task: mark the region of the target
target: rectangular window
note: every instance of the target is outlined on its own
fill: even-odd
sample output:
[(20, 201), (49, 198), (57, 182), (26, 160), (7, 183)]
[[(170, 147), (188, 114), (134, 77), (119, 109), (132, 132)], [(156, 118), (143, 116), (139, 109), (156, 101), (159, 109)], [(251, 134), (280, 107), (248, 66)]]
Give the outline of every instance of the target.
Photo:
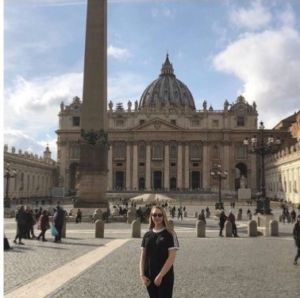
[(239, 159), (246, 159), (247, 157), (247, 150), (246, 146), (242, 145), (238, 145), (237, 147), (236, 145), (236, 158)]
[(245, 120), (244, 116), (238, 116), (237, 119), (237, 126), (242, 127), (246, 126), (245, 125)]
[(216, 128), (219, 127), (219, 120), (213, 120), (212, 123), (212, 127)]
[(139, 123), (140, 125), (145, 123), (145, 120), (139, 120)]
[(75, 127), (79, 127), (80, 125), (80, 118), (81, 117), (75, 116), (72, 118), (73, 122), (73, 126)]
[(123, 127), (124, 125), (124, 120), (118, 119), (117, 119), (115, 123), (116, 125), (116, 127)]
[(199, 127), (200, 125), (200, 120), (196, 119), (192, 119), (191, 122), (191, 126), (194, 127)]
[(172, 119), (171, 122), (171, 124), (176, 125), (176, 120)]

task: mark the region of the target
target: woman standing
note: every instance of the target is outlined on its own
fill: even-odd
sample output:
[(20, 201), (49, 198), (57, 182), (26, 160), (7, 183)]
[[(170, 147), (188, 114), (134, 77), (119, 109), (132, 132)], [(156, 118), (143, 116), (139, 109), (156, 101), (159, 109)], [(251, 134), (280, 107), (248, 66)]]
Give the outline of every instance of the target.
[(154, 206), (151, 210), (149, 220), (149, 231), (144, 236), (142, 241), (140, 263), (140, 275), (142, 283), (146, 286), (150, 298), (171, 298), (173, 289), (174, 279), (174, 272), (173, 265), (176, 256), (176, 252), (179, 248), (177, 237), (174, 231), (170, 229), (165, 211), (161, 206)]
[(294, 265), (297, 265), (297, 261), (299, 257), (300, 259), (300, 213), (297, 218), (297, 222), (295, 223), (293, 231), (293, 235), (295, 242), (295, 243), (297, 247), (297, 255), (295, 257), (294, 261)]
[(41, 232), (37, 238), (38, 241), (42, 236), (42, 241), (48, 241), (45, 238), (45, 234), (48, 228), (49, 229), (50, 227), (49, 222), (49, 218), (47, 210), (44, 210), (42, 213), (42, 214), (39, 219), (38, 228)]

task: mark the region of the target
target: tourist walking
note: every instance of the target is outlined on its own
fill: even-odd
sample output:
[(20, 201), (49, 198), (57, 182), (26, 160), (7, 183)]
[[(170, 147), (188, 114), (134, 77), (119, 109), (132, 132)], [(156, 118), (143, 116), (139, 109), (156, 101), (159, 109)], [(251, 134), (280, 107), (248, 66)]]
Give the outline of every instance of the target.
[(296, 220), (296, 212), (294, 208), (293, 208), (291, 212), (290, 213), (291, 219), (291, 223), (294, 223)]
[(178, 210), (178, 221), (180, 218), (182, 222), (183, 219), (183, 216), (182, 207), (179, 207)]
[(81, 223), (82, 217), (82, 213), (80, 209), (78, 209), (77, 212), (75, 221), (77, 222), (75, 223)]
[(219, 234), (220, 237), (223, 237), (223, 231), (226, 219), (227, 219), (227, 216), (226, 216), (224, 211), (222, 210), (220, 214), (219, 225), (220, 229)]
[(24, 233), (25, 235), (26, 225), (26, 216), (24, 206), (21, 206), (19, 210), (18, 210), (16, 214), (17, 230), (16, 235), (14, 241), (15, 244), (17, 244), (17, 238), (18, 240), (18, 244), (24, 245), (24, 243), (20, 240), (22, 240)]
[(56, 210), (53, 217), (53, 222), (56, 229), (58, 233), (55, 237), (54, 243), (55, 242), (61, 242), (61, 237), (63, 225), (64, 224), (65, 214), (64, 210), (59, 206), (57, 206)]
[(293, 232), (293, 236), (295, 241), (295, 244), (297, 248), (297, 253), (294, 260), (294, 265), (297, 265), (297, 261), (299, 257), (300, 259), (300, 213), (297, 218), (297, 221), (294, 226)]
[(38, 225), (38, 229), (41, 230), (40, 234), (38, 235), (37, 240), (41, 240), (40, 239), (42, 236), (42, 241), (48, 241), (45, 238), (45, 234), (48, 228), (49, 229), (50, 227), (49, 222), (49, 218), (47, 210), (44, 210), (42, 213), (42, 214), (39, 219)]
[(228, 216), (227, 219), (227, 220), (231, 222), (232, 226), (232, 234), (234, 237), (238, 237), (237, 232), (237, 227), (235, 221), (235, 216), (232, 211), (230, 211)]
[(149, 231), (144, 234), (141, 247), (142, 248), (139, 266), (141, 281), (146, 286), (150, 298), (171, 298), (172, 296), (174, 280), (174, 272), (173, 265), (176, 256), (176, 252), (179, 248), (177, 237), (174, 231), (170, 228), (166, 214), (163, 208), (159, 206), (154, 206), (151, 210), (149, 220)]

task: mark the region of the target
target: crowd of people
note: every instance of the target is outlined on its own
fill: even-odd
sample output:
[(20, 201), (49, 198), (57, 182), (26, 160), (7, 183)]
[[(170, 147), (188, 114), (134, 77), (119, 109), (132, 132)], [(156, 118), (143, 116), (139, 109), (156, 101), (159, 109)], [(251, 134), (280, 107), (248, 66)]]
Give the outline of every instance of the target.
[[(24, 208), (23, 204), (17, 211), (15, 217), (17, 225), (17, 229), (15, 238), (13, 242), (16, 244), (24, 245), (23, 239), (27, 239), (47, 241), (45, 235), (47, 231), (51, 228), (51, 233), (54, 238), (54, 242), (61, 242), (62, 229), (64, 224), (66, 213), (64, 209), (59, 205), (51, 211), (41, 208), (33, 210), (28, 206)], [(38, 235), (36, 233), (35, 228), (40, 231)]]

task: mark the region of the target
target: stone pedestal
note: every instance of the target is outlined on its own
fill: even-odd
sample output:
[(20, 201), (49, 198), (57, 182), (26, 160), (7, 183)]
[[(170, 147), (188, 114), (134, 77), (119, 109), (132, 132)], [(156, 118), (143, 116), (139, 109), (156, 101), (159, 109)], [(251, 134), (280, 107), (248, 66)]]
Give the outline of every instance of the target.
[(232, 237), (232, 225), (230, 221), (226, 221), (224, 226), (225, 232), (225, 237)]
[(206, 236), (205, 232), (206, 232), (205, 230), (206, 226), (205, 222), (201, 220), (198, 220), (196, 223), (196, 227), (197, 237), (205, 238), (204, 237)]
[(141, 224), (139, 219), (135, 220), (134, 220), (131, 225), (132, 234), (132, 238), (140, 238), (141, 236)]
[(107, 185), (107, 150), (104, 146), (96, 144), (97, 145), (86, 144), (88, 143), (82, 143), (80, 146), (80, 176), (79, 193), (74, 205), (75, 208), (101, 208), (106, 209), (108, 205), (105, 194)]
[(250, 200), (251, 198), (251, 189), (249, 188), (241, 188), (239, 189), (238, 190), (238, 200)]
[(257, 235), (257, 222), (253, 220), (251, 220), (250, 222), (249, 220), (248, 227), (248, 237), (256, 237)]
[(104, 221), (100, 220), (97, 220), (95, 223), (95, 238), (104, 238)]
[(279, 236), (279, 225), (277, 220), (271, 220), (269, 223), (269, 228), (270, 236)]

